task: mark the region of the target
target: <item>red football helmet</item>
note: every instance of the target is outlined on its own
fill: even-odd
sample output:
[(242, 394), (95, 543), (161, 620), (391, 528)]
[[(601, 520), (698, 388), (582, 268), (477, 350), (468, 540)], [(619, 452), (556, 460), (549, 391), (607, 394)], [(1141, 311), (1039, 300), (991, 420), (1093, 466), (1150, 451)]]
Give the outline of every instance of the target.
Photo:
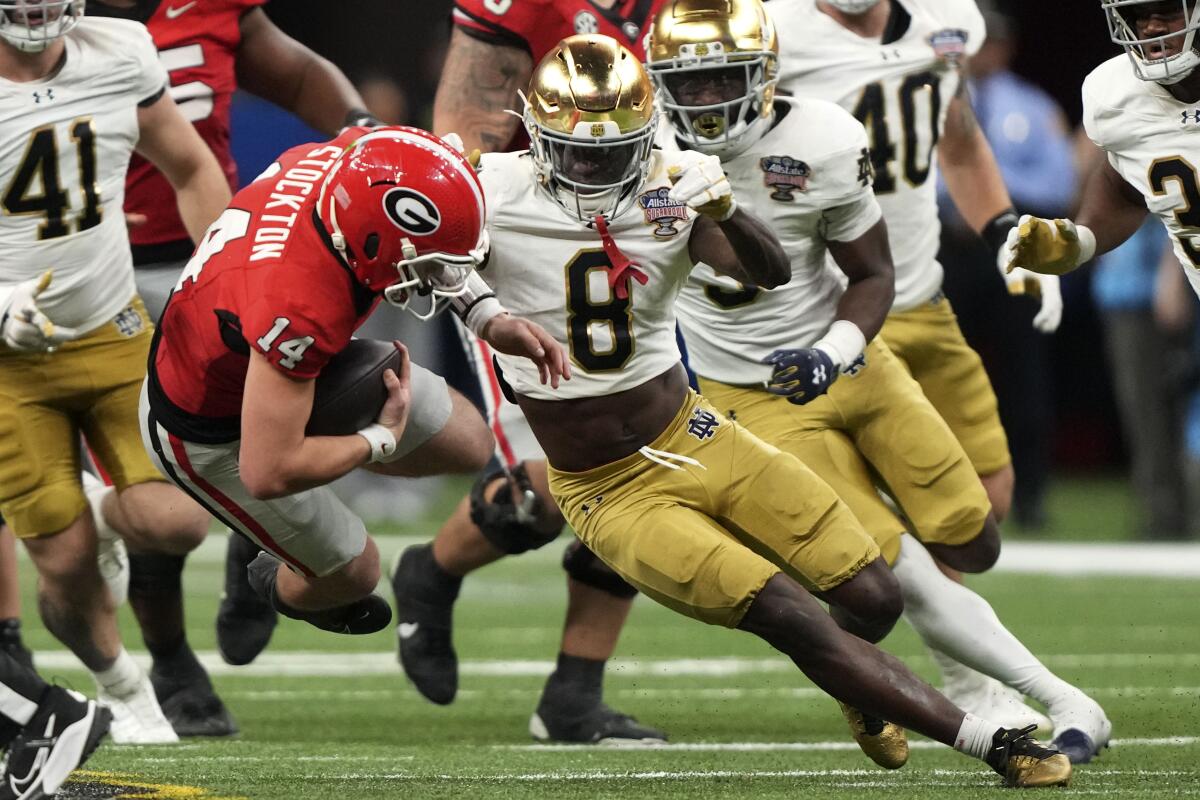
[[(459, 151), (435, 135), (413, 128), (397, 126), (372, 130), (353, 142), (335, 163), (321, 186), (316, 212), (360, 284), (383, 294), (386, 300), (425, 319), (437, 312), (440, 300), (462, 294), (472, 270), (484, 260), (488, 247), (484, 193), (473, 168)], [(415, 294), (431, 298), (424, 312), (409, 305)]]

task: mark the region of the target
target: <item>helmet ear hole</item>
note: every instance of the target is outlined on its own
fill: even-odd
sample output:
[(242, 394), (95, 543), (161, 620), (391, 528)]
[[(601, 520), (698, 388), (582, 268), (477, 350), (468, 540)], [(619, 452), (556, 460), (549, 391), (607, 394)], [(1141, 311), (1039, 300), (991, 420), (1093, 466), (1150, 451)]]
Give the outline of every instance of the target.
[(381, 242), (380, 237), (377, 233), (371, 233), (366, 238), (363, 245), (363, 250), (365, 257), (369, 260), (374, 260), (378, 254)]

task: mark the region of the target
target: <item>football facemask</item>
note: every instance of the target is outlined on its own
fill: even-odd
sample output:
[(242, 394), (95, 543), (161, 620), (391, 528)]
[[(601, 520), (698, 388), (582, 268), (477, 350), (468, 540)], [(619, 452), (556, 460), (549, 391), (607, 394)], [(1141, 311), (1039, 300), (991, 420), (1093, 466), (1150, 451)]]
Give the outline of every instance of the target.
[(0, 37), (23, 52), (42, 52), (53, 42), (65, 36), (76, 24), (84, 12), (85, 0), (0, 0)]
[(1105, 13), (1112, 41), (1123, 48), (1131, 60), (1135, 74), (1140, 79), (1167, 85), (1178, 83), (1192, 73), (1200, 63), (1200, 53), (1196, 48), (1195, 35), (1200, 26), (1200, 3), (1195, 0), (1101, 0), (1101, 6)]

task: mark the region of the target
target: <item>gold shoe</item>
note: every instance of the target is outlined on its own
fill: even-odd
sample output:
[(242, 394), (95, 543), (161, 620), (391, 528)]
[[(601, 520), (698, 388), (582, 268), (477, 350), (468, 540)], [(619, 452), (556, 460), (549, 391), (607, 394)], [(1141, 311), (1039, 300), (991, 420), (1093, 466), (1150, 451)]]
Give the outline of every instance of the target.
[(864, 714), (855, 708), (839, 702), (843, 714), (849, 724), (853, 737), (865, 754), (878, 765), (887, 769), (897, 769), (904, 766), (908, 759), (909, 750), (905, 730), (899, 726)]
[(1067, 756), (1052, 748), (1046, 747), (1029, 735), (1034, 729), (1034, 725), (1023, 729), (1001, 729), (994, 735), (992, 748), (985, 760), (998, 774), (1002, 775), (1006, 786), (1020, 788), (1030, 788), (1056, 786), (1068, 786), (1072, 773), (1072, 766)]

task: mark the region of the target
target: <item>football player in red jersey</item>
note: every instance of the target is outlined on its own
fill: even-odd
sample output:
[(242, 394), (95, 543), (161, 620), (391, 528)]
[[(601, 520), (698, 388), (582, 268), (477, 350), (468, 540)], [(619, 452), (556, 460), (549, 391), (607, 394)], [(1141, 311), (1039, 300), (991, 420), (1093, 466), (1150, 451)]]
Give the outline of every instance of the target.
[[(556, 538), (565, 523), (549, 494), (544, 457), (517, 406), (505, 402), (488, 347), (462, 331), (468, 356), (481, 382), (487, 414), (498, 444), (499, 469), (484, 474), (430, 543), (406, 549), (392, 574), (399, 620), (398, 645), (404, 670), (422, 694), (435, 703), (451, 703), (457, 690), (457, 659), (451, 641), (451, 612), (463, 575), (505, 556), (543, 546)], [(664, 0), (456, 0), (453, 15), (454, 26), (434, 105), (434, 131), (459, 133), (468, 149), (488, 151), (520, 149), (526, 141), (519, 117), (507, 111), (521, 107), (517, 90), (527, 85), (535, 64), (563, 38), (579, 32), (610, 35), (641, 59), (650, 23)], [(530, 733), (538, 739), (577, 742), (665, 740), (665, 734), (603, 704), (602, 684), (605, 662), (611, 657), (636, 591), (578, 542), (569, 544), (562, 563), (568, 574), (568, 607), (557, 665), (530, 720)]]
[[(97, 0), (87, 5), (88, 14), (129, 18), (146, 23), (169, 75), (171, 95), (219, 160), (232, 190), (238, 187), (238, 174), (230, 149), (230, 105), (232, 94), (239, 86), (297, 114), (307, 123), (331, 136), (347, 124), (374, 123), (364, 109), (364, 101), (337, 67), (277, 29), (260, 7), (266, 0)], [(129, 599), (155, 663), (150, 675), (166, 714), (180, 735), (228, 735), (237, 731), (186, 641), (183, 621), (181, 580), (184, 555), (131, 551)], [(135, 156), (126, 179), (126, 205), (137, 285), (152, 318), (156, 320), (194, 247), (176, 211), (171, 186), (149, 162)], [(230, 537), (230, 559), (217, 627), (219, 649), (230, 663), (246, 663), (264, 647), (274, 627), (277, 615), (247, 585), (245, 568), (259, 549), (237, 535)], [(90, 495), (93, 502), (104, 508), (106, 489), (100, 488)]]
[(399, 477), (477, 470), (486, 462), (492, 441), (478, 412), (439, 377), (404, 358), (399, 375), (389, 369), (383, 377), (389, 395), (376, 423), (348, 436), (310, 436), (304, 431), (313, 407), (315, 379), (382, 299), (405, 308), (416, 295), (448, 302), (474, 332), (500, 351), (530, 358), (551, 386), (570, 373), (563, 350), (538, 326), (508, 315), (473, 270), (487, 255), (483, 193), (473, 168), (456, 148), (417, 129), (352, 127), (331, 141), (294, 147), (239, 194), (211, 227), (183, 271), (159, 322), (142, 397), (141, 416), (146, 443), (162, 472), (225, 523), (265, 549), (249, 567), (251, 584), (278, 612), (337, 633), (369, 633), (389, 624), (390, 608), (373, 590), (380, 576), (378, 552), (360, 520), (325, 485), (359, 466)]

